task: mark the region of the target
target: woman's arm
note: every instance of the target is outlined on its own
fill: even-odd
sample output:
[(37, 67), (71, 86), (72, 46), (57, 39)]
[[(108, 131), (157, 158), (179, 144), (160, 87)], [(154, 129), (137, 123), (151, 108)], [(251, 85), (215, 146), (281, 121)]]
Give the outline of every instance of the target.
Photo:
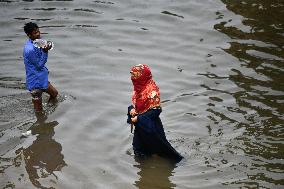
[(146, 112), (137, 116), (137, 121), (136, 126), (139, 127), (144, 130), (148, 132), (155, 132), (156, 128), (157, 121), (162, 110), (160, 109), (151, 109)]
[(132, 117), (130, 113), (130, 111), (134, 108), (132, 104), (131, 106), (128, 107), (127, 119), (127, 123), (130, 124), (132, 123), (131, 119)]
[(139, 114), (137, 117), (137, 122), (145, 120), (152, 119), (159, 117), (160, 113), (162, 112), (161, 108), (157, 108), (155, 109), (151, 109), (142, 114)]
[(148, 127), (152, 127), (154, 123), (154, 120), (159, 117), (160, 114), (162, 110), (160, 108), (158, 109), (151, 109), (146, 112), (142, 114), (137, 115), (137, 122), (138, 124), (136, 125), (143, 125), (147, 126), (148, 124)]

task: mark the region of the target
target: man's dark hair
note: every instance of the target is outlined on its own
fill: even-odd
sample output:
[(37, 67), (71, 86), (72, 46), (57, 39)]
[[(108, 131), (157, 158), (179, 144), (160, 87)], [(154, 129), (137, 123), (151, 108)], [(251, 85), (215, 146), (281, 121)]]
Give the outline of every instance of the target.
[(39, 28), (37, 24), (32, 22), (28, 22), (30, 23), (26, 23), (24, 27), (24, 30), (27, 35), (32, 33), (33, 30)]

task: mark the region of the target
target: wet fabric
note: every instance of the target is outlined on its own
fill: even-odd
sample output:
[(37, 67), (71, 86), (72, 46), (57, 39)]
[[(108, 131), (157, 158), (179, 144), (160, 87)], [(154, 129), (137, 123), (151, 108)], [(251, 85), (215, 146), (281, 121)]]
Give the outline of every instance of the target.
[[(134, 125), (135, 125), (134, 135), (132, 144), (135, 155), (139, 156), (144, 155), (148, 156), (153, 154), (157, 154), (163, 157), (169, 158), (177, 162), (178, 162), (183, 158), (171, 145), (166, 138), (164, 130), (163, 125), (159, 117), (159, 116), (162, 111), (160, 107), (155, 109), (151, 109), (144, 113), (137, 116), (138, 120)], [(131, 117), (130, 112), (133, 106), (128, 106), (128, 117), (127, 122), (131, 125)]]
[(45, 52), (40, 48), (35, 48), (33, 44), (31, 39), (28, 39), (25, 44), (24, 47), (23, 53), (24, 61), (26, 72), (26, 86), (29, 91), (31, 91), (34, 89), (47, 89), (48, 87), (48, 70), (46, 66), (45, 65), (47, 61), (48, 55), (49, 54)]
[(131, 78), (134, 88), (132, 96), (132, 103), (135, 108), (137, 113), (141, 114), (152, 108), (160, 106), (160, 92), (158, 87), (152, 78), (152, 75), (150, 69), (147, 65), (143, 64), (140, 64), (133, 67), (132, 66), (131, 73), (132, 74)]
[(34, 89), (29, 93), (31, 93), (32, 99), (37, 100), (37, 99), (41, 99), (42, 98), (42, 94), (44, 91), (45, 90), (38, 89)]

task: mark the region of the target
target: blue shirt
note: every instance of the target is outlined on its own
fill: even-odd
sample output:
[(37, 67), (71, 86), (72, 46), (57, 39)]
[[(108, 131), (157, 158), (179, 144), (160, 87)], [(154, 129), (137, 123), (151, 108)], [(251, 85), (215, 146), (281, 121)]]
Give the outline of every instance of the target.
[(34, 89), (47, 89), (48, 87), (48, 70), (46, 66), (45, 65), (47, 61), (48, 55), (49, 54), (45, 52), (40, 48), (38, 48), (33, 45), (33, 41), (30, 39), (28, 39), (25, 44), (24, 47), (23, 53), (24, 61), (26, 72), (26, 86), (29, 91), (31, 91)]

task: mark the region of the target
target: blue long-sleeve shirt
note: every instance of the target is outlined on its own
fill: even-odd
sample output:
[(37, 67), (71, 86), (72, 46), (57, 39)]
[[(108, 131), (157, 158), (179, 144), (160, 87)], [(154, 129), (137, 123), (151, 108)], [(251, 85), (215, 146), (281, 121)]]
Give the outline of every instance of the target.
[(25, 44), (24, 47), (23, 53), (24, 61), (26, 72), (26, 86), (29, 91), (31, 91), (34, 89), (47, 89), (48, 87), (48, 70), (46, 66), (45, 65), (47, 61), (48, 55), (49, 54), (45, 52), (40, 48), (38, 48), (33, 45), (33, 41), (30, 39), (28, 39)]

